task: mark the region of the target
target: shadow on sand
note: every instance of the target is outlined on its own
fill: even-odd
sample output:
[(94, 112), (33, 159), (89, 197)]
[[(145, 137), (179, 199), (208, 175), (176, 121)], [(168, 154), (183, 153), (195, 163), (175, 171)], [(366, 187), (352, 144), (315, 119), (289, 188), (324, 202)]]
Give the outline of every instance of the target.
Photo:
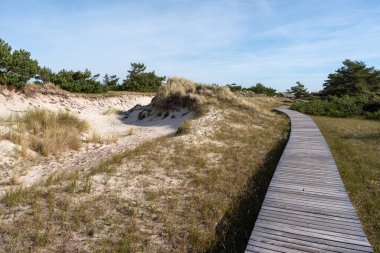
[(148, 106), (140, 106), (138, 105), (128, 111), (124, 112), (118, 112), (118, 119), (125, 124), (134, 126), (143, 127), (165, 127), (174, 129), (178, 129), (184, 121), (194, 116), (194, 113), (186, 109), (174, 110), (167, 111), (163, 112), (158, 112), (150, 107)]

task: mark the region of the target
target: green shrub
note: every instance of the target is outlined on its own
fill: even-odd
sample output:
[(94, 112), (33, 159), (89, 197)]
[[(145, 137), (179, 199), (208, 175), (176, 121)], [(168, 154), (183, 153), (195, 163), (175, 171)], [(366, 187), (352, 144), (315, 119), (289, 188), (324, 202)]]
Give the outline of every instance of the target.
[(108, 91), (108, 87), (104, 85), (103, 85), (98, 82), (94, 80), (77, 80), (79, 81), (69, 82), (65, 82), (58, 85), (63, 89), (71, 92), (82, 93), (104, 93)]
[(99, 75), (93, 75), (90, 71), (86, 69), (85, 71), (70, 71), (62, 70), (56, 74), (51, 76), (51, 81), (63, 89), (71, 92), (84, 93), (103, 93), (109, 90), (108, 86), (101, 84), (97, 79)]
[(378, 110), (374, 112), (367, 112), (366, 117), (369, 119), (379, 119), (380, 121), (380, 110)]
[(350, 96), (346, 95), (342, 97), (336, 97), (334, 96), (323, 99), (317, 99), (306, 102), (297, 102), (292, 105), (291, 109), (295, 110), (312, 115), (339, 117), (364, 116), (375, 119), (380, 117), (380, 110), (377, 106), (378, 102), (377, 101), (378, 98), (371, 98), (367, 96), (362, 95), (354, 96)]
[(252, 91), (257, 94), (263, 94), (269, 96), (275, 96), (277, 94), (275, 89), (268, 87), (267, 87), (260, 83), (257, 83), (256, 85), (249, 88), (246, 90)]

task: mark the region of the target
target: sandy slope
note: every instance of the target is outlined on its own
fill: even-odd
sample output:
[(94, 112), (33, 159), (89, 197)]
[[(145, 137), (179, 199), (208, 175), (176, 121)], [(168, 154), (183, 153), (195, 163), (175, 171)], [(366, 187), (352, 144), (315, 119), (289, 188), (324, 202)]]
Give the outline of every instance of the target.
[(121, 111), (127, 111), (132, 108), (137, 104), (145, 105), (150, 103), (152, 96), (121, 94), (117, 96), (82, 96), (70, 94), (66, 94), (62, 95), (58, 94), (55, 95), (51, 94), (46, 95), (44, 94), (36, 93), (31, 96), (28, 96), (22, 93), (17, 93), (13, 91), (4, 90), (0, 92), (0, 117), (9, 115), (13, 113), (17, 113), (34, 108), (47, 109), (52, 111), (65, 110), (69, 111), (86, 120), (90, 123), (94, 131), (101, 133), (106, 133), (119, 132), (126, 129), (124, 125), (112, 112)]
[[(169, 112), (163, 115), (157, 113), (148, 115), (142, 120), (138, 120), (138, 113), (146, 108), (137, 105), (146, 105), (150, 103), (152, 96), (135, 94), (120, 94), (113, 96), (82, 96), (71, 94), (47, 94), (35, 93), (28, 95), (4, 89), (0, 91), (0, 117), (5, 117), (14, 113), (21, 113), (29, 109), (36, 108), (47, 109), (52, 111), (67, 110), (85, 120), (91, 125), (91, 129), (87, 134), (97, 133), (106, 137), (111, 135), (118, 136), (117, 143), (84, 143), (80, 151), (70, 151), (58, 157), (42, 157), (37, 155), (26, 158), (17, 158), (14, 151), (19, 147), (9, 141), (0, 139), (0, 193), (15, 184), (30, 185), (44, 178), (55, 171), (69, 170), (81, 168), (88, 168), (95, 165), (102, 160), (118, 152), (135, 147), (140, 142), (175, 132), (183, 121), (192, 115), (185, 110)], [(5, 127), (0, 126), (0, 131), (6, 131)]]

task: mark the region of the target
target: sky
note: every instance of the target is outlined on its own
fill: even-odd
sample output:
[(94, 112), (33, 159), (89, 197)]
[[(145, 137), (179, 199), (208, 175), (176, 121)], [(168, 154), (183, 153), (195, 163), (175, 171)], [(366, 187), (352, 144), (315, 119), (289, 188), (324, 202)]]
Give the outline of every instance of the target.
[(41, 66), (46, 66), (57, 72), (62, 69), (83, 70), (87, 68), (95, 74), (115, 74), (122, 78), (126, 76), (132, 62), (143, 62), (149, 71), (153, 71), (162, 76), (180, 76), (201, 83), (215, 83), (223, 85), (233, 83), (248, 87), (259, 82), (283, 92), (298, 81), (302, 82), (311, 92), (320, 90), (328, 75), (340, 67), (345, 59), (364, 61), (368, 65), (380, 69), (380, 0), (199, 0), (56, 0), (0, 0), (0, 38), (11, 45), (13, 49), (24, 49), (32, 53), (32, 58), (37, 60)]

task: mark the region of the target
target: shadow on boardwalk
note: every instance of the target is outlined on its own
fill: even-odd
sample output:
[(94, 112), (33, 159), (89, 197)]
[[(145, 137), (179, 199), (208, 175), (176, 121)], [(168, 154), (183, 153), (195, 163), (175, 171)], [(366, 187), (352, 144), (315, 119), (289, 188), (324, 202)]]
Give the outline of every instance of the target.
[[(230, 212), (226, 213), (216, 228), (217, 240), (216, 246), (207, 251), (211, 253), (228, 252), (244, 252), (260, 210), (273, 175), (287, 142), (289, 135), (285, 140), (279, 141), (275, 147), (267, 154), (264, 162), (260, 168), (254, 174), (249, 181), (250, 183), (244, 192), (236, 202), (236, 203)], [(290, 126), (289, 124), (288, 134), (290, 134)]]

